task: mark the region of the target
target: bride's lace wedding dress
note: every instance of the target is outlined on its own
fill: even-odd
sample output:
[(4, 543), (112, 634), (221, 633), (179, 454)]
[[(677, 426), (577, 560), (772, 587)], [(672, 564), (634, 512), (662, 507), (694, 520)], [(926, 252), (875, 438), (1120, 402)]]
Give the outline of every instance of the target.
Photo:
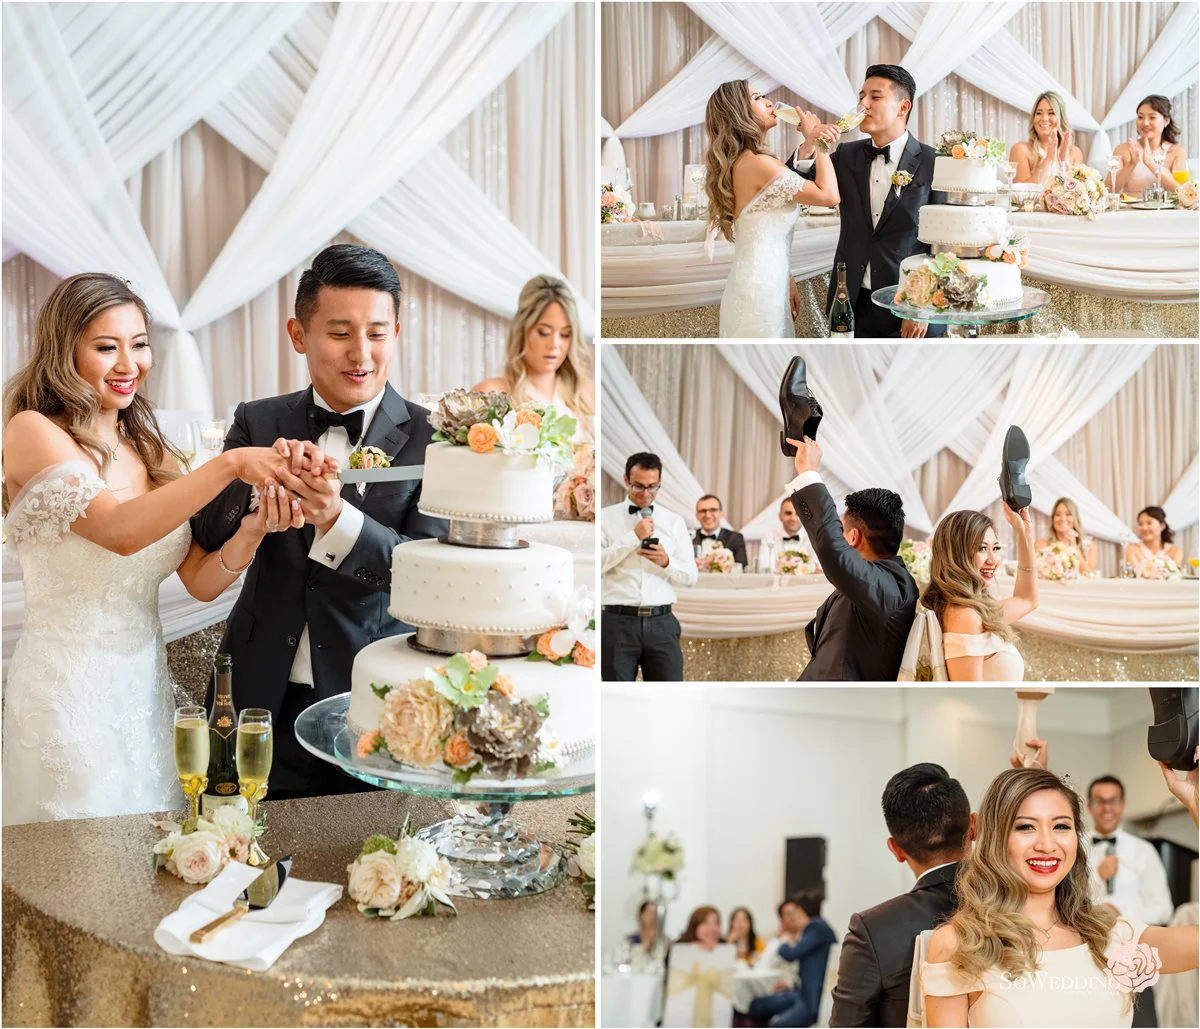
[(799, 212), (795, 197), (807, 181), (789, 169), (781, 169), (774, 179), (755, 195), (734, 221), (734, 256), (720, 306), (719, 336), (723, 338), (794, 338), (794, 326), (790, 306), (790, 250)]
[(158, 610), (159, 585), (181, 564), (192, 538), (187, 524), (130, 557), (117, 555), (72, 532), (70, 526), (106, 486), (89, 463), (79, 460), (56, 464), (37, 474), (14, 499), (4, 524), (9, 543), (16, 546), (25, 584), (26, 621), (9, 668), (3, 724), (3, 820), (5, 824), (164, 810), (182, 803), (173, 762), (173, 699)]

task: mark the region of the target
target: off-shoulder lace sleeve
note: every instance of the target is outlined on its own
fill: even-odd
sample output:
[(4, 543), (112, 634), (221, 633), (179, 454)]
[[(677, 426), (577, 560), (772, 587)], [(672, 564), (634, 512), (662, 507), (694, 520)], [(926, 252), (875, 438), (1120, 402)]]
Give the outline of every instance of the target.
[(998, 652), (1003, 646), (1003, 640), (994, 633), (965, 633), (943, 632), (944, 653), (947, 659), (969, 656), (979, 656), (986, 657)]
[(977, 978), (965, 976), (957, 970), (951, 962), (932, 963), (924, 960), (920, 966), (920, 981), (923, 992), (928, 995), (942, 997), (960, 995), (984, 990), (984, 986)]
[(770, 210), (783, 208), (795, 203), (795, 195), (803, 190), (806, 179), (789, 169), (784, 169), (749, 202), (742, 213), (754, 210)]
[(70, 530), (72, 523), (80, 517), (85, 517), (86, 508), (97, 495), (107, 489), (107, 485), (86, 462), (72, 460), (43, 469), (28, 482), (15, 499), (5, 522), (5, 533), (16, 543), (35, 541), (51, 543), (61, 540)]

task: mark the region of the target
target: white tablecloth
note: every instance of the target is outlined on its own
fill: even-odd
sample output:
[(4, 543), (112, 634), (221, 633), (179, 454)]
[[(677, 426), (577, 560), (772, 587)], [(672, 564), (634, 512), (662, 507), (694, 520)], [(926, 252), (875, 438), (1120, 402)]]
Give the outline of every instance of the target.
[[(1197, 653), (1200, 648), (1200, 612), (1197, 580), (1160, 581), (1101, 579), (1067, 583), (1039, 582), (1039, 607), (1018, 624), (1018, 631), (1035, 632), (1059, 642), (1114, 653)], [(775, 634), (803, 628), (832, 590), (824, 576), (771, 577), (705, 575), (695, 587), (680, 588), (674, 609), (685, 637), (722, 639)], [(992, 587), (998, 597), (1011, 596), (1014, 580), (1002, 578)]]
[(660, 970), (656, 972), (628, 971), (604, 973), (601, 980), (601, 1026), (607, 1029), (644, 1029), (655, 1026), (661, 1017), (663, 1001), (663, 978)]
[[(1200, 214), (1180, 210), (1144, 211), (1127, 209), (1102, 213), (1096, 220), (1044, 213), (1010, 213), (1011, 224), (1029, 235), (1031, 244), (1027, 276), (1080, 291), (1141, 301), (1195, 303), (1200, 294)], [(719, 303), (732, 258), (733, 245), (719, 238), (711, 263), (704, 249), (705, 224), (701, 221), (657, 223), (667, 238), (663, 243), (644, 236), (639, 225), (602, 225), (601, 242), (602, 309), (605, 316), (640, 317)], [(811, 216), (799, 219), (792, 246), (791, 273), (799, 280), (830, 271), (839, 233), (837, 216)]]
[(733, 984), (733, 1005), (735, 1010), (743, 1013), (747, 1012), (752, 1002), (755, 998), (772, 994), (777, 983), (788, 980), (789, 974), (794, 978), (795, 972), (794, 967), (789, 971), (769, 968), (765, 969), (749, 968), (739, 966), (735, 972)]

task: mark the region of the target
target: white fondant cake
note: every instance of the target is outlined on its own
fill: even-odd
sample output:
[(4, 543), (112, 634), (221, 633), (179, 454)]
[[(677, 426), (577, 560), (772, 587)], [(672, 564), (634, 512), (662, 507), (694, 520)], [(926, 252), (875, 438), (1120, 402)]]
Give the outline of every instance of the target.
[(920, 208), (918, 214), (918, 239), (923, 242), (953, 246), (985, 247), (994, 243), (1008, 241), (1008, 223), (1007, 212), (999, 207), (987, 206), (931, 205)]
[(496, 450), (485, 454), (477, 453), (468, 447), (440, 441), (427, 446), (419, 507), (422, 512), (441, 517), (470, 521), (513, 523), (534, 523), (550, 521), (553, 517), (554, 476), (551, 468), (540, 465), (533, 456), (508, 455)]
[(573, 589), (572, 555), (562, 548), (535, 543), (520, 549), (486, 549), (442, 544), (436, 540), (417, 540), (398, 545), (393, 551), (390, 613), (397, 619), (417, 626), (477, 633), (531, 635), (564, 625), (565, 607)]
[(948, 156), (935, 156), (932, 189), (937, 191), (994, 194), (997, 190), (997, 163), (965, 158), (958, 159)]
[[(1017, 265), (983, 259), (969, 259), (960, 259), (960, 266), (968, 273), (977, 277), (983, 275), (987, 276), (987, 291), (993, 306), (1019, 301), (1023, 295), (1021, 272)], [(900, 290), (906, 290), (908, 273), (919, 267), (928, 259), (925, 255), (915, 255), (904, 260), (900, 265), (899, 286)]]
[[(572, 664), (556, 666), (548, 662), (535, 662), (520, 658), (492, 658), (488, 661), (510, 677), (519, 698), (535, 702), (548, 695), (550, 711), (546, 726), (568, 748), (589, 742), (594, 736), (595, 712), (595, 670)], [(352, 673), (351, 701), (347, 716), (348, 728), (359, 734), (378, 729), (383, 702), (371, 688), (371, 683), (395, 686), (424, 676), (425, 669), (445, 663), (445, 657), (420, 651), (408, 645), (409, 636), (398, 636), (380, 640), (368, 645), (355, 656)]]

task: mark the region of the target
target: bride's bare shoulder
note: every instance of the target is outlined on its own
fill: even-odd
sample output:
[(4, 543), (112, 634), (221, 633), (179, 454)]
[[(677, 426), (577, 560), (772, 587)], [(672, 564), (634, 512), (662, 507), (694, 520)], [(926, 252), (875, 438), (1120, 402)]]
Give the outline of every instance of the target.
[(3, 452), (4, 473), (12, 493), (39, 472), (55, 464), (81, 458), (80, 450), (70, 435), (54, 420), (37, 411), (27, 410), (15, 414), (5, 425)]
[(983, 623), (979, 612), (974, 609), (960, 606), (951, 605), (946, 607), (942, 617), (944, 631), (957, 633), (976, 634), (983, 632)]

